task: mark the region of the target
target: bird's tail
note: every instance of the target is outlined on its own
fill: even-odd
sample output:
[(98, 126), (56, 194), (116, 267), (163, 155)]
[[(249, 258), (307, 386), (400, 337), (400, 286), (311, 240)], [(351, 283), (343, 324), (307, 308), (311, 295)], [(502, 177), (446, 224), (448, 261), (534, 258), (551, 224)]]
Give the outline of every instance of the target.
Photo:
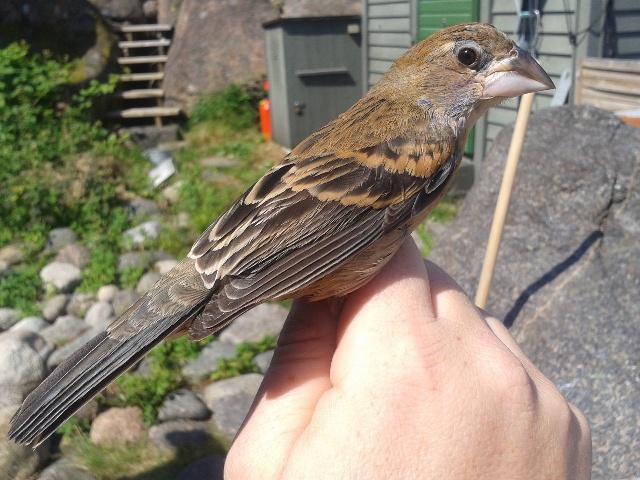
[(11, 422), (9, 437), (19, 443), (37, 445), (47, 438), (82, 406), (118, 376), (127, 370), (163, 339), (175, 331), (184, 329), (203, 308), (211, 296), (211, 292), (205, 288), (190, 259), (179, 264), (103, 332), (99, 334), (61, 363), (27, 398)]

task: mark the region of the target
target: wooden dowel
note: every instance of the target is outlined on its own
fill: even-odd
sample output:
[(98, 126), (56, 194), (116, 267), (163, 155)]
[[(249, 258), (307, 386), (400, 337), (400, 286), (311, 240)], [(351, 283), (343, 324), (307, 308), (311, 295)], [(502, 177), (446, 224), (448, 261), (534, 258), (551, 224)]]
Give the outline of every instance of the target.
[(489, 292), (509, 204), (515, 176), (524, 141), (526, 130), (534, 96), (534, 92), (523, 95), (518, 111), (513, 134), (507, 158), (490, 232), (482, 269), (475, 298), (475, 304), (481, 308), (486, 307)]

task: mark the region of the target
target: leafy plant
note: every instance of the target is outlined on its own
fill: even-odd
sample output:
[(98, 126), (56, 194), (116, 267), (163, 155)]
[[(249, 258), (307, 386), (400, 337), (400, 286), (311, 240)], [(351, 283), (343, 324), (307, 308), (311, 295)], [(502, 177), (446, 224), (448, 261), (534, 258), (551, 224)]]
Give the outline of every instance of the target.
[(145, 268), (137, 267), (130, 267), (123, 270), (120, 274), (120, 285), (124, 288), (131, 289), (135, 289), (138, 282), (145, 272)]
[(225, 126), (234, 130), (250, 128), (256, 124), (257, 118), (257, 102), (256, 98), (251, 96), (248, 90), (237, 85), (232, 85), (221, 91), (211, 94), (201, 99), (195, 106), (191, 115), (190, 124), (192, 126), (207, 122), (214, 122)]
[(210, 379), (216, 381), (248, 373), (256, 373), (260, 370), (253, 361), (256, 355), (275, 348), (277, 341), (275, 337), (267, 336), (263, 340), (253, 343), (244, 343), (238, 346), (234, 357), (230, 359), (220, 359), (218, 363), (218, 369), (211, 375)]
[(10, 272), (7, 275), (0, 277), (0, 306), (19, 309), (25, 315), (35, 315), (38, 311), (36, 303), (42, 289), (42, 283), (38, 273), (39, 265), (36, 264), (22, 266)]

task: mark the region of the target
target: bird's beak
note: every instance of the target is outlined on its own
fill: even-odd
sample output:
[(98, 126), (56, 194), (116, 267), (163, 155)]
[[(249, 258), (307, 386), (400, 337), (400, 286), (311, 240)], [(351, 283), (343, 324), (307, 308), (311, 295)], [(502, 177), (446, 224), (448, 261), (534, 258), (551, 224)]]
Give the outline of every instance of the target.
[(515, 47), (507, 58), (497, 61), (488, 68), (484, 83), (483, 100), (498, 97), (515, 97), (527, 93), (541, 91), (555, 88), (554, 83), (545, 71), (529, 53), (519, 48)]

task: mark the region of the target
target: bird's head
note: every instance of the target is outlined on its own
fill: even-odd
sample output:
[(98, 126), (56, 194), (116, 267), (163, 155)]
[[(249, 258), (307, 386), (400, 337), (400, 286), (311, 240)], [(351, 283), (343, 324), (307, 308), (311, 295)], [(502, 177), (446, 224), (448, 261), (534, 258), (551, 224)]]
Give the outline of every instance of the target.
[(475, 23), (453, 26), (439, 31), (413, 47), (398, 59), (383, 81), (403, 90), (405, 99), (426, 109), (436, 116), (440, 113), (450, 118), (464, 118), (474, 120), (491, 106), (496, 105), (506, 98), (554, 88), (553, 82), (542, 68), (530, 54), (520, 48), (504, 34), (491, 25)]

